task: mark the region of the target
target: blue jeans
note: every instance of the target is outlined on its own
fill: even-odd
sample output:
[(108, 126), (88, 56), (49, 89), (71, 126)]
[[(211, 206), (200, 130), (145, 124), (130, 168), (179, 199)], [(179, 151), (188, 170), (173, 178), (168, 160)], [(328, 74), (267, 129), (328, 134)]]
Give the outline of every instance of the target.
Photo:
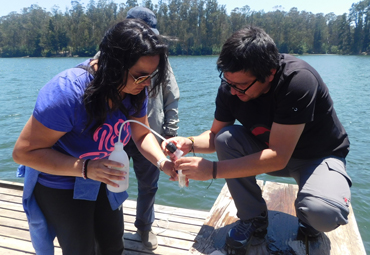
[(155, 218), (154, 211), (155, 195), (158, 189), (158, 183), (160, 172), (156, 166), (154, 165), (143, 156), (137, 148), (132, 138), (124, 148), (129, 158), (133, 158), (133, 163), (134, 169), (138, 183), (138, 193), (137, 202), (136, 219), (135, 224), (136, 228), (142, 231), (146, 231), (150, 230), (153, 222)]
[[(344, 225), (348, 223), (347, 217), (349, 212), (349, 203), (351, 196), (350, 190), (351, 180), (347, 174), (345, 168), (345, 159), (333, 156), (321, 158), (305, 160), (292, 158), (284, 169), (269, 173), (269, 175), (285, 177), (293, 177), (299, 186), (299, 190), (295, 204), (296, 214), (299, 219), (320, 231), (327, 232), (336, 228), (340, 225)], [(238, 158), (260, 151), (268, 147), (265, 144), (258, 140), (252, 135), (242, 126), (235, 125), (226, 127), (219, 132), (215, 139), (216, 150), (219, 160)], [(253, 218), (267, 211), (266, 203), (262, 197), (261, 188), (257, 185), (255, 176), (250, 177), (231, 179), (225, 179), (238, 211), (237, 215), (240, 219), (245, 220)]]

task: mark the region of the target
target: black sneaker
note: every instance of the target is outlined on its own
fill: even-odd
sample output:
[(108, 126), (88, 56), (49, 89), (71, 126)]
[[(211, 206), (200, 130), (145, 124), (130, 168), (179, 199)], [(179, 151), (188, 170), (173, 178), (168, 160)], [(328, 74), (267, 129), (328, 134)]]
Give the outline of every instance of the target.
[(267, 233), (268, 221), (267, 212), (266, 214), (251, 219), (242, 221), (242, 220), (238, 221), (237, 225), (230, 229), (227, 235), (226, 240), (226, 244), (225, 242), (227, 254), (231, 254), (236, 255), (240, 254), (244, 255), (246, 252), (250, 244), (255, 245), (260, 244), (264, 242), (264, 238)]
[(310, 238), (315, 238), (319, 236), (321, 232), (315, 229), (311, 226), (305, 223), (299, 219), (298, 221), (299, 225), (299, 231), (304, 235)]

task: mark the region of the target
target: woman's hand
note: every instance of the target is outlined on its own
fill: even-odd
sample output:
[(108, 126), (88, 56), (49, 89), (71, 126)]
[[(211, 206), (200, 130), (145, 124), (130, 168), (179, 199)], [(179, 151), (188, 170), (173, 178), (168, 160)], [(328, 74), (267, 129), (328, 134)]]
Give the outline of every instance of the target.
[(174, 162), (167, 160), (166, 160), (161, 163), (161, 168), (163, 172), (169, 176), (170, 176), (169, 180), (172, 181), (176, 181), (177, 179), (177, 174), (174, 167)]
[(186, 177), (190, 179), (203, 181), (208, 180), (213, 178), (212, 174), (213, 170), (213, 162), (200, 157), (183, 157), (175, 161), (175, 169), (178, 170), (182, 170), (182, 173), (187, 176)]
[(116, 187), (120, 186), (112, 181), (113, 180), (117, 180), (115, 181), (124, 180), (128, 175), (129, 174), (124, 171), (118, 170), (114, 168), (120, 168), (124, 167), (124, 165), (118, 162), (106, 159), (99, 159), (95, 160), (90, 160), (87, 164), (86, 178), (94, 180)]

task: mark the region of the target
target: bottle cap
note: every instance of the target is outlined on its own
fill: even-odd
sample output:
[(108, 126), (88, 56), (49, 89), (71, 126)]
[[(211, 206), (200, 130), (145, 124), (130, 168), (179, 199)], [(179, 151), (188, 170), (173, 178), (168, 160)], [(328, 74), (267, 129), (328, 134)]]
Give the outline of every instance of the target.
[(175, 153), (175, 152), (177, 149), (176, 145), (171, 142), (170, 142), (168, 143), (167, 143), (166, 147), (171, 153)]

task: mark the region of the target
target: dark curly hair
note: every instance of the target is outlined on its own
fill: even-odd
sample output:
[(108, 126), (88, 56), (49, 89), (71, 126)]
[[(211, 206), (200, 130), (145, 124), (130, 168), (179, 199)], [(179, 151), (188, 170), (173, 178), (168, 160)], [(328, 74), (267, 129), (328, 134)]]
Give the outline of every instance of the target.
[(227, 72), (249, 71), (256, 77), (258, 81), (263, 82), (271, 73), (271, 69), (277, 69), (279, 64), (279, 55), (277, 47), (272, 39), (263, 29), (252, 26), (248, 26), (236, 32), (229, 38), (227, 40), (223, 46), (219, 57), (217, 61), (217, 67), (218, 71)]
[[(123, 99), (119, 92), (126, 86), (128, 75), (128, 71), (138, 60), (141, 56), (150, 56), (159, 55), (160, 59), (158, 67), (158, 71), (157, 78), (150, 93), (151, 96), (155, 96), (161, 83), (166, 80), (167, 74), (167, 47), (162, 41), (159, 35), (156, 35), (147, 24), (140, 20), (134, 19), (127, 19), (118, 23), (108, 30), (102, 40), (99, 47), (100, 55), (98, 61), (98, 69), (95, 74), (94, 78), (85, 91), (83, 98), (85, 108), (89, 117), (86, 128), (94, 121), (97, 121), (91, 129), (94, 130), (105, 122), (108, 114), (118, 109), (128, 117), (128, 111), (122, 103)], [(137, 95), (131, 95), (131, 105), (139, 112), (146, 97), (146, 89)], [(109, 100), (113, 103), (111, 108), (106, 107)]]

